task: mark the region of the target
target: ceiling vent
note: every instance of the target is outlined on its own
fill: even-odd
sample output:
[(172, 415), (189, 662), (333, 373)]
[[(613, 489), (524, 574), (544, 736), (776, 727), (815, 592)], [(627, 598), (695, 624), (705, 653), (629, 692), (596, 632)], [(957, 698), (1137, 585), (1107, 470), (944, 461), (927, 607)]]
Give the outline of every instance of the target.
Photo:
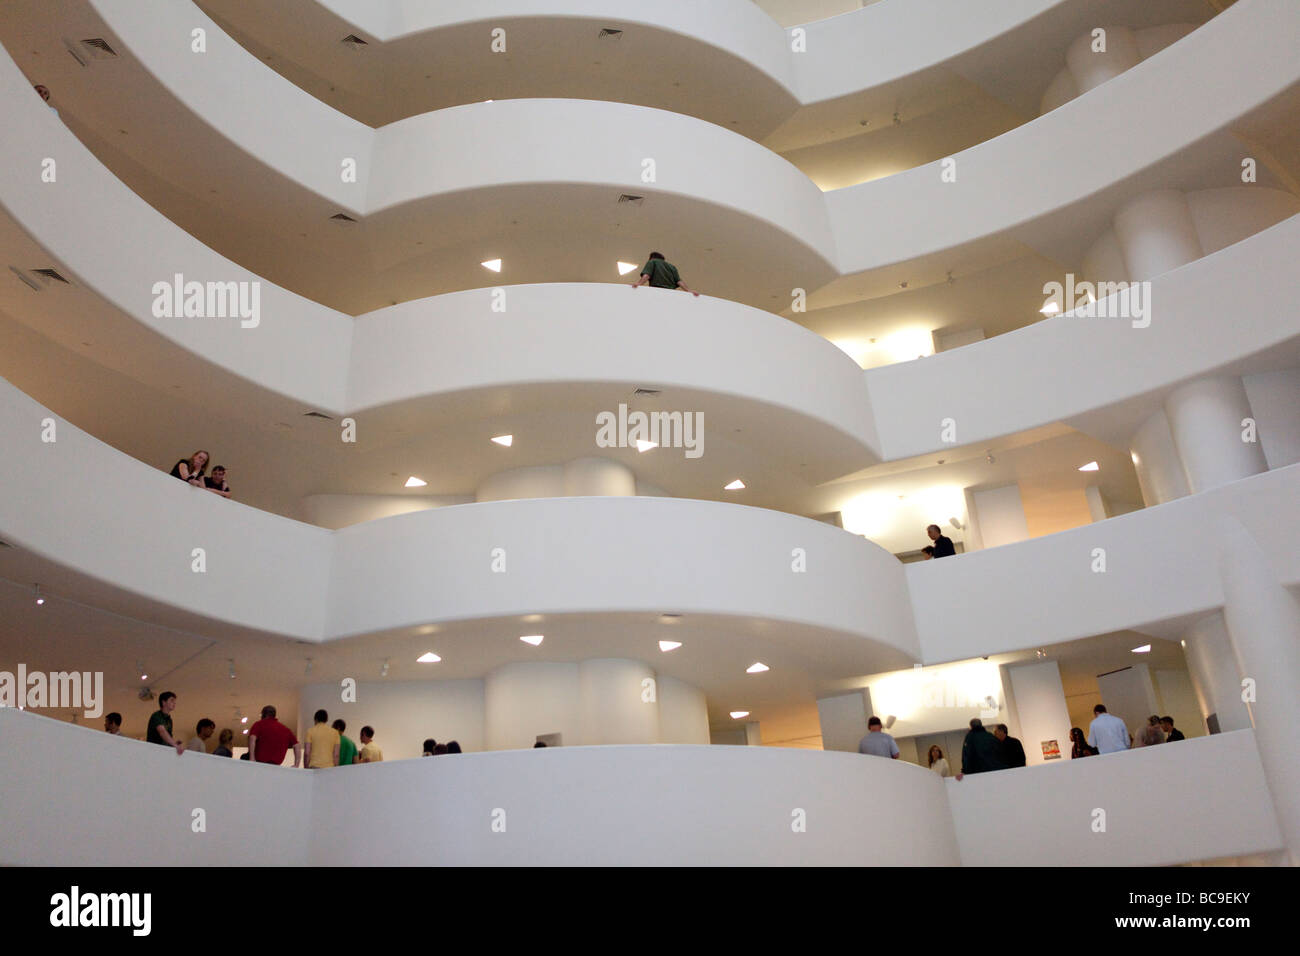
[(641, 387), (637, 387), (632, 394), (635, 396), (652, 396), (661, 394), (661, 390)]
[(619, 204), (628, 203), (639, 206), (643, 203), (645, 197), (631, 194), (620, 194), (617, 201)]
[(330, 217), (330, 220), (342, 225), (356, 224), (357, 220), (343, 213), (339, 213)]
[(46, 268), (32, 270), (32, 274), (43, 281), (47, 285), (51, 282), (58, 282), (64, 284), (70, 284), (69, 280), (53, 269)]
[(621, 38), (624, 30), (615, 28), (602, 28), (598, 34), (598, 38), (603, 39), (612, 39), (616, 40)]
[(335, 421), (332, 417), (320, 412), (313, 411), (304, 413), (304, 417), (314, 418), (329, 421)]
[(90, 59), (111, 59), (119, 57), (117, 53), (103, 38), (90, 38), (79, 41), (81, 46)]
[(367, 41), (355, 35), (350, 34), (340, 41), (345, 48), (350, 50), (357, 51), (369, 45)]

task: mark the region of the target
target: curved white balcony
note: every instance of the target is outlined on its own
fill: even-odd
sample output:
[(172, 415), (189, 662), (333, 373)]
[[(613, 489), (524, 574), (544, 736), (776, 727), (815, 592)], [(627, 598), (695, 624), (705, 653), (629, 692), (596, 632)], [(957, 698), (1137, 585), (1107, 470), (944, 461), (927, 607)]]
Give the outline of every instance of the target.
[[(0, 744), (13, 756), (0, 803), (0, 863), (7, 865), (879, 865), (884, 866), (1159, 865), (1278, 850), (1282, 842), (1251, 731), (1088, 760), (945, 781), (918, 766), (850, 754), (756, 747), (612, 746), (465, 754), (443, 760), (409, 760), (307, 773), (194, 754), (118, 738), (12, 710), (0, 711)], [(205, 807), (208, 831), (202, 840), (179, 838), (176, 819), (157, 809)], [(326, 826), (363, 802), (369, 809), (369, 825), (361, 830)], [(1162, 812), (1167, 826), (1150, 827), (1150, 793), (1179, 794)], [(1089, 826), (1094, 806), (1108, 808), (1108, 830), (1098, 835)], [(238, 826), (249, 819), (261, 820), (263, 839), (248, 841)], [(892, 822), (882, 831), (880, 812)]]
[[(785, 622), (800, 643), (836, 641), (845, 676), (864, 673), (869, 654), (886, 670), (908, 660), (935, 663), (1060, 642), (1210, 611), (1226, 603), (1215, 545), (1219, 516), (1229, 514), (1258, 542), (1294, 539), (1299, 464), (1095, 524), (946, 561), (904, 566), (877, 545), (829, 525), (777, 512), (713, 502), (655, 498), (573, 498), (502, 501), (444, 508), (372, 521), (329, 533), (205, 494), (127, 457), (69, 426), (7, 384), (0, 388), (0, 436), (12, 453), (0, 460), (0, 535), (42, 559), (109, 585), (218, 622), (317, 641), (447, 621), (549, 614), (680, 612)], [(1300, 583), (1300, 553), (1275, 558), (1277, 580), (1286, 587)], [(41, 441), (45, 419), (56, 419), (57, 441)], [(83, 494), (86, 475), (96, 476), (96, 496)], [(1107, 571), (1096, 573), (1096, 549), (1104, 549)], [(195, 548), (203, 549), (204, 570), (197, 572)], [(795, 570), (799, 548), (807, 571)]]
[[(1295, 5), (1265, 0), (1239, 6), (1119, 77), (1034, 122), (957, 154), (951, 183), (941, 162), (823, 195), (802, 173), (760, 145), (692, 117), (616, 103), (546, 99), (479, 103), (416, 116), (374, 131), (333, 111), (260, 64), (226, 37), (214, 36), (201, 71), (188, 47), (164, 41), (195, 19), (183, 9), (152, 12), (127, 4), (119, 28), (148, 71), (116, 63), (118, 83), (96, 86), (106, 101), (90, 114), (136, 109), (118, 119), (134, 136), (98, 135), (136, 172), (143, 168), (156, 201), (181, 213), (174, 191), (186, 193), (185, 205), (210, 204), (213, 188), (255, 231), (284, 241), (260, 242), (226, 230), (217, 215), (190, 217), (205, 238), (289, 285), (358, 313), (387, 301), (454, 289), (446, 274), (472, 275), (480, 258), (504, 257), (515, 283), (555, 275), (559, 260), (547, 233), (556, 200), (565, 204), (565, 262), (593, 262), (616, 234), (629, 236), (641, 254), (651, 235), (680, 234), (679, 244), (697, 261), (719, 262), (715, 292), (757, 305), (789, 297), (791, 287), (815, 290), (836, 278), (907, 263), (933, 271), (938, 253), (980, 266), (1006, 257), (1016, 242), (1038, 249), (1053, 249), (1139, 191), (1178, 182), (1214, 184), (1214, 170), (1235, 166), (1240, 146), (1226, 130), (1300, 83), (1300, 69), (1286, 53), (1300, 22)], [(604, 206), (622, 191), (650, 197), (632, 232), (610, 230)], [(1240, 84), (1218, 84), (1207, 64), (1251, 64)], [(305, 265), (297, 240), (304, 233), (337, 260)], [(200, 117), (179, 155), (164, 129)], [(364, 228), (346, 234), (328, 218), (341, 210), (364, 221)], [(508, 208), (469, 229), (468, 211), (494, 205)], [(159, 80), (170, 93), (166, 109), (148, 107)], [(600, 278), (599, 266), (569, 266), (584, 278)], [(356, 263), (365, 261), (377, 272), (360, 284)], [(450, 220), (465, 224), (447, 237), (435, 225)], [(587, 149), (572, 151), (573, 130), (581, 130)], [(656, 160), (654, 180), (642, 179), (645, 159)], [(356, 161), (356, 181), (340, 173), (346, 160)], [(1126, 135), (1094, 136), (1097, 128), (1124, 130)], [(284, 116), (294, 117), (293, 135), (285, 136)]]
[[(594, 96), (695, 114), (758, 139), (775, 130), (771, 143), (792, 147), (824, 135), (829, 127), (855, 127), (865, 115), (886, 122), (901, 99), (914, 107), (975, 83), (1018, 101), (1030, 86), (1042, 90), (1051, 79), (1058, 50), (1097, 23), (1125, 23), (1134, 29), (1177, 20), (1203, 20), (1208, 11), (1195, 0), (1157, 0), (1137, 6), (1112, 0), (1019, 0), (993, 3), (934, 0), (874, 5), (800, 27), (807, 52), (796, 52), (795, 36), (746, 0), (714, 0), (683, 7), (667, 22), (628, 0), (563, 0), (548, 7), (520, 0), (434, 5), (387, 0), (371, 4), (349, 0), (287, 0), (281, 3), (204, 0), (199, 4), (260, 57), (271, 56), (275, 68), (315, 95), (375, 125), (425, 111), (496, 96)], [(513, 71), (485, 82), (476, 75), (488, 30), (507, 27)], [(437, 62), (459, 81), (430, 89), (426, 64)], [(349, 32), (367, 39), (363, 59), (338, 42)], [(618, 48), (596, 38), (602, 27), (626, 30)], [(1010, 90), (996, 67), (1008, 67), (1021, 82)], [(1037, 101), (1031, 96), (1016, 104), (1026, 111)], [(663, 81), (664, 63), (678, 83)]]

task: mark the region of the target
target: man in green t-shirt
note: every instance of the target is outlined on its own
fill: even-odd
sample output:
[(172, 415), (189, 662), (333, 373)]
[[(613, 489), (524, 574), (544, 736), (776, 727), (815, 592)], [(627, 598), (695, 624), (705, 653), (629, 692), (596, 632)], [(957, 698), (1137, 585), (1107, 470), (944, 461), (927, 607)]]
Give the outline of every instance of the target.
[(172, 736), (173, 723), (170, 715), (174, 711), (176, 704), (176, 695), (168, 690), (159, 696), (159, 709), (149, 719), (146, 741), (153, 743), (174, 747), (179, 755), (185, 753), (185, 744)]
[(354, 765), (357, 751), (356, 743), (344, 735), (346, 724), (343, 719), (336, 719), (331, 726), (337, 731), (339, 736), (338, 766)]
[(675, 266), (667, 262), (662, 254), (658, 252), (651, 252), (645, 267), (641, 271), (638, 281), (631, 285), (633, 289), (648, 283), (651, 287), (671, 289), (679, 289), (690, 292), (697, 298), (701, 293), (692, 291), (681, 281), (678, 271)]

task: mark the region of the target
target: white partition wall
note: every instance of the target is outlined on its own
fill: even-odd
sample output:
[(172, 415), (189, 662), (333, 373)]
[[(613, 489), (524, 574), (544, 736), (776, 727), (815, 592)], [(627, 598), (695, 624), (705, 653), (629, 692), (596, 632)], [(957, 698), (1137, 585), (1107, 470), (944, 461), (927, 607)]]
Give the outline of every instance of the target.
[(964, 866), (1115, 866), (1164, 865), (1279, 849), (1282, 841), (1252, 732), (1238, 732), (1075, 761), (1065, 759), (1050, 766), (987, 773), (945, 782)]

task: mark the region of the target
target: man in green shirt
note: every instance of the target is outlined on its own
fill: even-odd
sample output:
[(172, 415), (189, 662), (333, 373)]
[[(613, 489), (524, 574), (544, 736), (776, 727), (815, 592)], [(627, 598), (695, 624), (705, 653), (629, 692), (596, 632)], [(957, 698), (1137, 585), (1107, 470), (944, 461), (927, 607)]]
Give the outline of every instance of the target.
[(642, 270), (638, 281), (632, 285), (633, 289), (648, 283), (651, 287), (671, 289), (679, 289), (690, 292), (697, 297), (701, 294), (688, 289), (681, 280), (678, 271), (675, 266), (667, 262), (662, 254), (658, 252), (651, 252), (646, 265)]
[(338, 766), (354, 765), (357, 751), (356, 744), (343, 734), (347, 726), (343, 719), (336, 719), (331, 726), (337, 731), (340, 737), (338, 757)]
[(149, 719), (146, 741), (153, 743), (174, 747), (179, 755), (185, 753), (185, 744), (172, 736), (173, 724), (170, 714), (174, 711), (176, 704), (176, 695), (168, 690), (159, 696), (159, 709)]

